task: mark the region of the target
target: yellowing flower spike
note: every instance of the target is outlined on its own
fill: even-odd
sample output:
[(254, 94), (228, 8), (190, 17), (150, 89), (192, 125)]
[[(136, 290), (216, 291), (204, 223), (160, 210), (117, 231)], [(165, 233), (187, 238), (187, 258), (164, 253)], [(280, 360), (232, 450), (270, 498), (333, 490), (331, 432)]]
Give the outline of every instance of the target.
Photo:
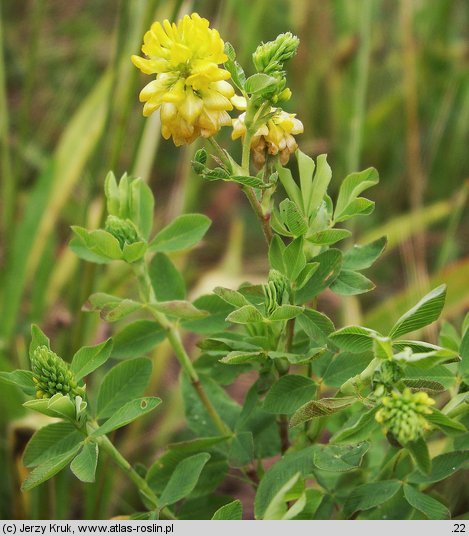
[(140, 101), (144, 102), (143, 115), (148, 117), (160, 108), (162, 134), (166, 140), (171, 137), (176, 145), (190, 144), (199, 136), (210, 137), (217, 133), (221, 127), (231, 125), (231, 119), (227, 112), (233, 108), (230, 100), (234, 93), (234, 89), (227, 81), (231, 74), (218, 66), (227, 60), (224, 50), (224, 43), (217, 30), (209, 28), (209, 21), (195, 13), (184, 16), (177, 24), (167, 21), (153, 23), (149, 31), (145, 33), (142, 51), (148, 58), (132, 55), (132, 61), (144, 74), (156, 74), (156, 78), (144, 87), (140, 94)]

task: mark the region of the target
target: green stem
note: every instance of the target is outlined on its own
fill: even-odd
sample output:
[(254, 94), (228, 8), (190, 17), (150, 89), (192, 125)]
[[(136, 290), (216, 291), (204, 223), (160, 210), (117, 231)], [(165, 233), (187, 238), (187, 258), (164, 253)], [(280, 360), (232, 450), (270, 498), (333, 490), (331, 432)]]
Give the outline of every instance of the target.
[[(109, 439), (107, 436), (101, 436), (98, 441), (100, 446), (109, 456), (114, 462), (133, 482), (139, 490), (152, 504), (157, 509), (157, 497), (144, 478), (139, 475), (133, 468), (131, 465), (122, 455)], [(162, 512), (164, 516), (170, 519), (177, 519), (174, 515), (168, 508), (164, 508)]]
[(98, 441), (100, 446), (111, 458), (114, 462), (134, 483), (145, 496), (156, 506), (157, 504), (157, 497), (148, 485), (145, 479), (136, 472), (131, 465), (121, 454), (109, 439), (107, 436), (101, 436)]
[[(157, 496), (150, 487), (145, 479), (139, 475), (106, 435), (102, 435), (97, 438), (96, 441), (100, 448), (107, 453), (110, 459), (129, 477), (139, 490), (152, 504), (156, 510), (158, 500)], [(78, 427), (78, 430), (86, 437), (91, 433), (99, 428), (99, 424), (94, 420), (88, 420), (85, 427)], [(164, 515), (170, 519), (177, 519), (174, 515), (167, 507), (163, 509)]]
[[(179, 331), (176, 325), (169, 320), (166, 315), (150, 307), (150, 311), (157, 322), (167, 333), (168, 339), (181, 366), (189, 377), (193, 386), (206, 410), (219, 432), (224, 435), (232, 433), (223, 421), (208, 397), (190, 358), (183, 345)], [(138, 279), (141, 295), (145, 302), (150, 305), (158, 303), (151, 282), (146, 264), (143, 261), (134, 265), (134, 271)]]
[[(263, 208), (258, 199), (255, 191), (252, 187), (244, 186), (243, 190), (261, 225), (267, 244), (270, 244), (273, 237), (272, 230), (270, 224), (270, 217), (264, 213)], [(246, 133), (243, 140), (242, 151), (242, 161), (241, 165), (244, 173), (248, 176), (250, 175), (250, 156), (252, 133), (249, 125), (246, 125)]]
[(250, 155), (252, 134), (248, 128), (247, 128), (245, 136), (243, 140), (242, 153), (242, 168), (248, 176), (250, 173)]
[[(289, 421), (287, 415), (279, 415), (278, 421), (279, 429), (279, 433), (282, 455), (286, 452), (290, 446), (289, 431)], [(285, 332), (286, 330), (284, 341), (284, 349), (286, 353), (290, 353), (293, 342), (295, 325), (295, 319), (291, 319), (286, 323)], [(279, 376), (281, 377), (289, 373), (289, 366), (287, 366), (286, 370), (282, 371), (282, 373), (279, 369)]]
[(273, 237), (272, 230), (270, 224), (270, 218), (265, 214), (253, 188), (251, 187), (244, 187), (243, 190), (249, 201), (258, 219), (261, 224), (264, 235), (266, 240), (269, 245)]

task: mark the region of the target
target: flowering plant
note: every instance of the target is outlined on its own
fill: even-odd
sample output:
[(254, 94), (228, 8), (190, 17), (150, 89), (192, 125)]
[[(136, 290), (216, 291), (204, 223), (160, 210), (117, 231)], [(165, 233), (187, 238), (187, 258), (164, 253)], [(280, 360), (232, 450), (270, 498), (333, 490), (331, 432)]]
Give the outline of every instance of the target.
[[(34, 434), (24, 454), (24, 465), (30, 469), (22, 487), (27, 492), (69, 466), (80, 481), (93, 483), (99, 458), (107, 455), (135, 484), (141, 496), (141, 509), (131, 517), (142, 519), (176, 519), (197, 508), (197, 517), (213, 519), (242, 519), (243, 509), (240, 500), (218, 492), (229, 475), (233, 475), (255, 491), (253, 510), (256, 519), (447, 518), (452, 514), (440, 483), (451, 476), (469, 461), (468, 431), (469, 319), (464, 322), (462, 333), (446, 332), (436, 344), (402, 337), (418, 332), (438, 319), (444, 305), (446, 286), (435, 288), (404, 314), (387, 334), (362, 326), (335, 327), (331, 319), (317, 308), (318, 298), (325, 291), (348, 297), (371, 291), (375, 285), (362, 273), (380, 257), (386, 245), (386, 238), (355, 246), (347, 220), (372, 213), (375, 204), (361, 194), (378, 183), (378, 172), (372, 168), (349, 174), (340, 184), (335, 201), (328, 191), (333, 176), (325, 154), (313, 159), (299, 150), (295, 137), (304, 130), (301, 121), (285, 109), (292, 92), (287, 87), (285, 64), (294, 56), (300, 41), (289, 32), (259, 46), (253, 55), (254, 74), (247, 76), (232, 47), (196, 13), (176, 23), (155, 22), (145, 35), (142, 51), (146, 57), (132, 56), (133, 63), (145, 74), (155, 76), (140, 93), (144, 116), (160, 113), (162, 135), (179, 146), (206, 137), (207, 147), (196, 152), (191, 165), (201, 180), (234, 182), (244, 191), (263, 229), (268, 253), (264, 283), (246, 283), (235, 289), (219, 287), (193, 301), (188, 299), (184, 282), (171, 257), (174, 253), (194, 247), (206, 235), (211, 221), (203, 214), (184, 214), (154, 233), (154, 197), (143, 180), (125, 175), (118, 181), (111, 171), (104, 182), (108, 215), (102, 228), (91, 230), (75, 226), (70, 248), (83, 260), (97, 264), (125, 263), (138, 288), (139, 295), (117, 296), (101, 292), (92, 293), (84, 307), (108, 322), (124, 322), (113, 337), (99, 344), (81, 348), (68, 363), (52, 351), (48, 337), (34, 325), (29, 354), (32, 369), (0, 373), (1, 380), (18, 386), (30, 399), (23, 405), (54, 420)], [(149, 468), (131, 466), (108, 435), (155, 410), (162, 401), (147, 391), (153, 363), (144, 355), (166, 339), (181, 367), (180, 381), (189, 439), (169, 445)], [(232, 139), (241, 141), (241, 162), (219, 145), (214, 137), (222, 127), (232, 125)], [(241, 405), (224, 389), (244, 373), (253, 379)], [(198, 334), (198, 356), (190, 356), (182, 332)], [(101, 367), (107, 371), (98, 385), (91, 380)]]

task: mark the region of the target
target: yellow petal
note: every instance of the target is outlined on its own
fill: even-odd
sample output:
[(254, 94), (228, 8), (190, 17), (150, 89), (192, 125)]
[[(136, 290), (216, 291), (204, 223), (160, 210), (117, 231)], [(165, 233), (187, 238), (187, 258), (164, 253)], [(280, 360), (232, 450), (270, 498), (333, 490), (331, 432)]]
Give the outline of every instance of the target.
[(232, 105), (239, 110), (246, 110), (247, 105), (246, 100), (245, 98), (241, 96), (236, 95), (231, 98)]
[(192, 56), (192, 51), (189, 47), (184, 45), (180, 43), (175, 43), (171, 50), (171, 61), (176, 65), (187, 62)]
[(200, 114), (203, 107), (203, 101), (197, 96), (194, 93), (191, 89), (187, 89), (185, 93), (185, 97), (179, 105), (178, 108), (182, 116), (189, 124), (193, 124), (197, 118)]
[(215, 90), (220, 93), (224, 96), (231, 99), (234, 96), (235, 92), (233, 87), (230, 83), (225, 80), (219, 80), (221, 81), (214, 82), (210, 84), (209, 89), (211, 90)]
[(168, 123), (172, 121), (177, 115), (177, 109), (175, 105), (171, 103), (164, 103), (161, 107), (161, 117), (162, 123)]
[(304, 132), (304, 127), (301, 121), (295, 118), (294, 120), (293, 118), (293, 123), (294, 123), (293, 127), (291, 131), (292, 134), (300, 134)]
[(261, 125), (256, 132), (255, 135), (256, 136), (260, 137), (261, 136), (267, 136), (269, 133), (269, 129), (266, 124), (262, 125)]
[(232, 110), (233, 107), (229, 99), (224, 96), (218, 92), (214, 91), (205, 91), (200, 93), (203, 100), (204, 106), (211, 109), (221, 111)]
[(143, 114), (145, 117), (149, 117), (152, 113), (158, 109), (160, 105), (156, 103), (149, 101), (150, 102), (146, 102), (143, 108)]
[(154, 61), (156, 60), (146, 59), (136, 55), (132, 55), (131, 60), (137, 68), (139, 68), (143, 73), (148, 74), (153, 74), (157, 72), (156, 68), (159, 63)]
[(179, 80), (172, 88), (163, 95), (162, 99), (164, 102), (181, 103), (185, 99), (186, 95), (184, 88), (184, 80)]
[(162, 134), (163, 136), (166, 140), (170, 138), (171, 136), (171, 131), (168, 126), (164, 125), (162, 125)]
[(218, 119), (219, 127), (223, 126), (227, 126), (231, 125), (231, 118), (229, 114), (225, 111), (221, 111), (223, 112), (218, 112), (219, 115)]
[(159, 93), (162, 94), (161, 87), (160, 83), (156, 80), (153, 80), (144, 87), (141, 91), (139, 95), (139, 98), (141, 102), (147, 101), (154, 97)]

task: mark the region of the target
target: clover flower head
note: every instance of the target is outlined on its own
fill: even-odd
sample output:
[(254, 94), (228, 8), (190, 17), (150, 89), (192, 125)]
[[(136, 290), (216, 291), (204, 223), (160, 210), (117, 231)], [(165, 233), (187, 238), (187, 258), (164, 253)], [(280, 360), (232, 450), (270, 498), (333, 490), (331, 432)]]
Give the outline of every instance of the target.
[(33, 380), (36, 385), (36, 398), (40, 399), (50, 398), (59, 393), (73, 397), (79, 396), (84, 397), (84, 389), (78, 386), (77, 382), (67, 363), (46, 346), (38, 346), (34, 351), (31, 360), (31, 368), (33, 375)]
[(156, 78), (144, 87), (140, 94), (140, 100), (145, 103), (142, 114), (147, 117), (160, 108), (163, 138), (167, 139), (171, 137), (176, 145), (189, 144), (199, 136), (206, 137), (214, 135), (222, 126), (231, 124), (231, 119), (227, 112), (233, 108), (230, 99), (234, 94), (234, 89), (227, 81), (231, 74), (218, 66), (228, 60), (224, 50), (224, 43), (217, 30), (209, 28), (209, 21), (195, 13), (185, 16), (176, 24), (165, 20), (161, 23), (155, 21), (144, 37), (142, 51), (148, 58), (132, 55), (132, 61), (144, 74), (156, 74)]
[(376, 421), (379, 423), (394, 436), (401, 445), (417, 439), (423, 435), (424, 431), (428, 430), (430, 426), (425, 416), (432, 413), (431, 406), (436, 402), (424, 392), (411, 393), (410, 389), (405, 389), (402, 393), (394, 391), (390, 396), (383, 397), (381, 401), (381, 407), (376, 414)]
[(106, 220), (105, 226), (105, 230), (114, 236), (118, 241), (122, 249), (126, 244), (132, 244), (140, 240), (137, 229), (131, 220), (127, 219), (123, 219), (113, 215), (109, 215)]
[[(290, 114), (279, 108), (278, 107), (273, 115), (264, 125), (260, 126), (251, 139), (251, 147), (254, 163), (259, 170), (265, 163), (267, 154), (272, 155), (278, 155), (282, 165), (287, 164), (291, 154), (295, 152), (298, 147), (294, 135), (302, 133), (304, 129), (302, 122), (295, 117), (295, 114)], [(245, 136), (246, 132), (245, 119), (245, 113), (242, 113), (239, 117), (233, 120), (233, 126), (232, 139), (236, 139)]]

